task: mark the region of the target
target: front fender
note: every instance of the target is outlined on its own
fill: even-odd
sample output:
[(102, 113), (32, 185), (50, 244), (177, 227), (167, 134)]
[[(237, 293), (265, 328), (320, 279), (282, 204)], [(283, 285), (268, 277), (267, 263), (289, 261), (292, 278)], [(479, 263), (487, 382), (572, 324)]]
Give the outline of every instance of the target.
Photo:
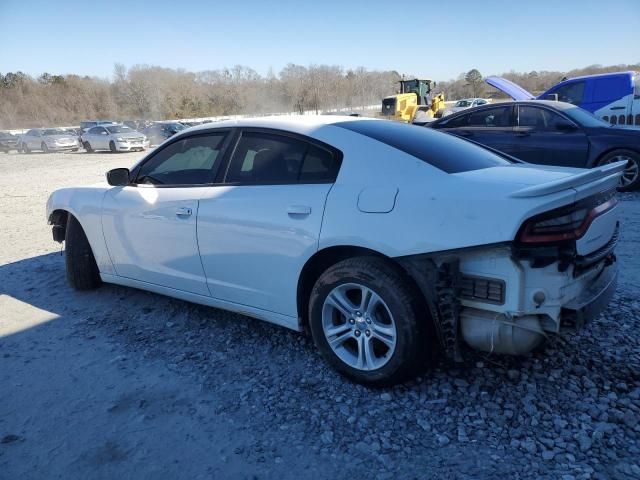
[(102, 202), (105, 194), (111, 187), (106, 184), (99, 184), (94, 186), (65, 188), (54, 191), (49, 197), (46, 206), (46, 219), (50, 222), (52, 214), (57, 211), (64, 211), (74, 216), (82, 227), (87, 237), (99, 269), (101, 273), (115, 274), (105, 241), (102, 229)]

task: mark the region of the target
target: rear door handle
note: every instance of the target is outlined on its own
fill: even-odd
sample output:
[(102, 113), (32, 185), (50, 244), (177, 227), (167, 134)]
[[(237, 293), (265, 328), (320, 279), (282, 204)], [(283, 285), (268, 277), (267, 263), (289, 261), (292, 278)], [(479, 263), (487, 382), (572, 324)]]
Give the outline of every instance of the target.
[(181, 207), (176, 210), (176, 216), (181, 217), (187, 217), (192, 215), (192, 209), (187, 207)]
[(300, 205), (290, 205), (287, 209), (287, 213), (290, 215), (309, 215), (311, 212), (311, 208), (310, 206)]

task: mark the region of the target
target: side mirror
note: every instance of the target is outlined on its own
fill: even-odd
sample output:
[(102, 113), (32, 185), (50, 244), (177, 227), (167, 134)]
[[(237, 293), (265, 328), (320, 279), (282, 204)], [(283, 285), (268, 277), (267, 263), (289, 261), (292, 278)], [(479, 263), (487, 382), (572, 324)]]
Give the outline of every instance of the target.
[(573, 124), (567, 121), (560, 121), (556, 123), (556, 129), (560, 131), (566, 131), (564, 132), (576, 130), (576, 126)]
[(129, 169), (125, 168), (116, 168), (107, 172), (106, 176), (108, 184), (112, 186), (124, 186), (129, 185), (130, 181), (130, 174)]

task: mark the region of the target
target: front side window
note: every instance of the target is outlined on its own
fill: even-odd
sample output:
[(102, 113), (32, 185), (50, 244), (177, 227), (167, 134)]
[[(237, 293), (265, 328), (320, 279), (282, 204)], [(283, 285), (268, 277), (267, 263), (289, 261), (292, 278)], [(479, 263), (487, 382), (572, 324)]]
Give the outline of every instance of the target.
[(567, 123), (560, 115), (542, 108), (531, 106), (519, 106), (518, 125), (521, 127), (529, 127), (538, 130), (555, 130), (558, 123)]
[(496, 107), (494, 108), (489, 108), (474, 112), (469, 114), (467, 125), (470, 127), (488, 127), (492, 128), (501, 127), (510, 127), (510, 117), (511, 107)]
[(585, 81), (580, 81), (567, 84), (559, 87), (550, 93), (557, 95), (559, 101), (570, 103), (577, 105), (581, 104), (583, 100), (585, 85)]
[(99, 134), (101, 129), (99, 128), (101, 127), (92, 127), (94, 128), (90, 128), (87, 132), (89, 134)]
[(260, 132), (244, 132), (241, 137), (233, 154), (226, 177), (226, 182), (231, 183), (254, 184), (285, 184), (334, 182), (340, 164), (333, 153), (327, 150), (298, 139), (282, 135)]
[(199, 185), (212, 183), (221, 160), (220, 153), (226, 133), (220, 133), (184, 138), (168, 145), (156, 153), (140, 167), (135, 183), (141, 184), (164, 185)]

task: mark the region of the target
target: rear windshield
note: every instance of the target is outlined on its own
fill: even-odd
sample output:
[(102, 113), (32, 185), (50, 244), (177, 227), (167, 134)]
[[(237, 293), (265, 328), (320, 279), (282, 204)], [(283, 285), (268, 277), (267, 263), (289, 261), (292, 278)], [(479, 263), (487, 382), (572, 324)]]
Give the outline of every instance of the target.
[(382, 120), (359, 121), (341, 122), (333, 124), (335, 125), (356, 132), (388, 145), (420, 159), (433, 166), (448, 173), (456, 173), (475, 170), (497, 166), (509, 165), (511, 162), (481, 147), (448, 134), (423, 127)]

